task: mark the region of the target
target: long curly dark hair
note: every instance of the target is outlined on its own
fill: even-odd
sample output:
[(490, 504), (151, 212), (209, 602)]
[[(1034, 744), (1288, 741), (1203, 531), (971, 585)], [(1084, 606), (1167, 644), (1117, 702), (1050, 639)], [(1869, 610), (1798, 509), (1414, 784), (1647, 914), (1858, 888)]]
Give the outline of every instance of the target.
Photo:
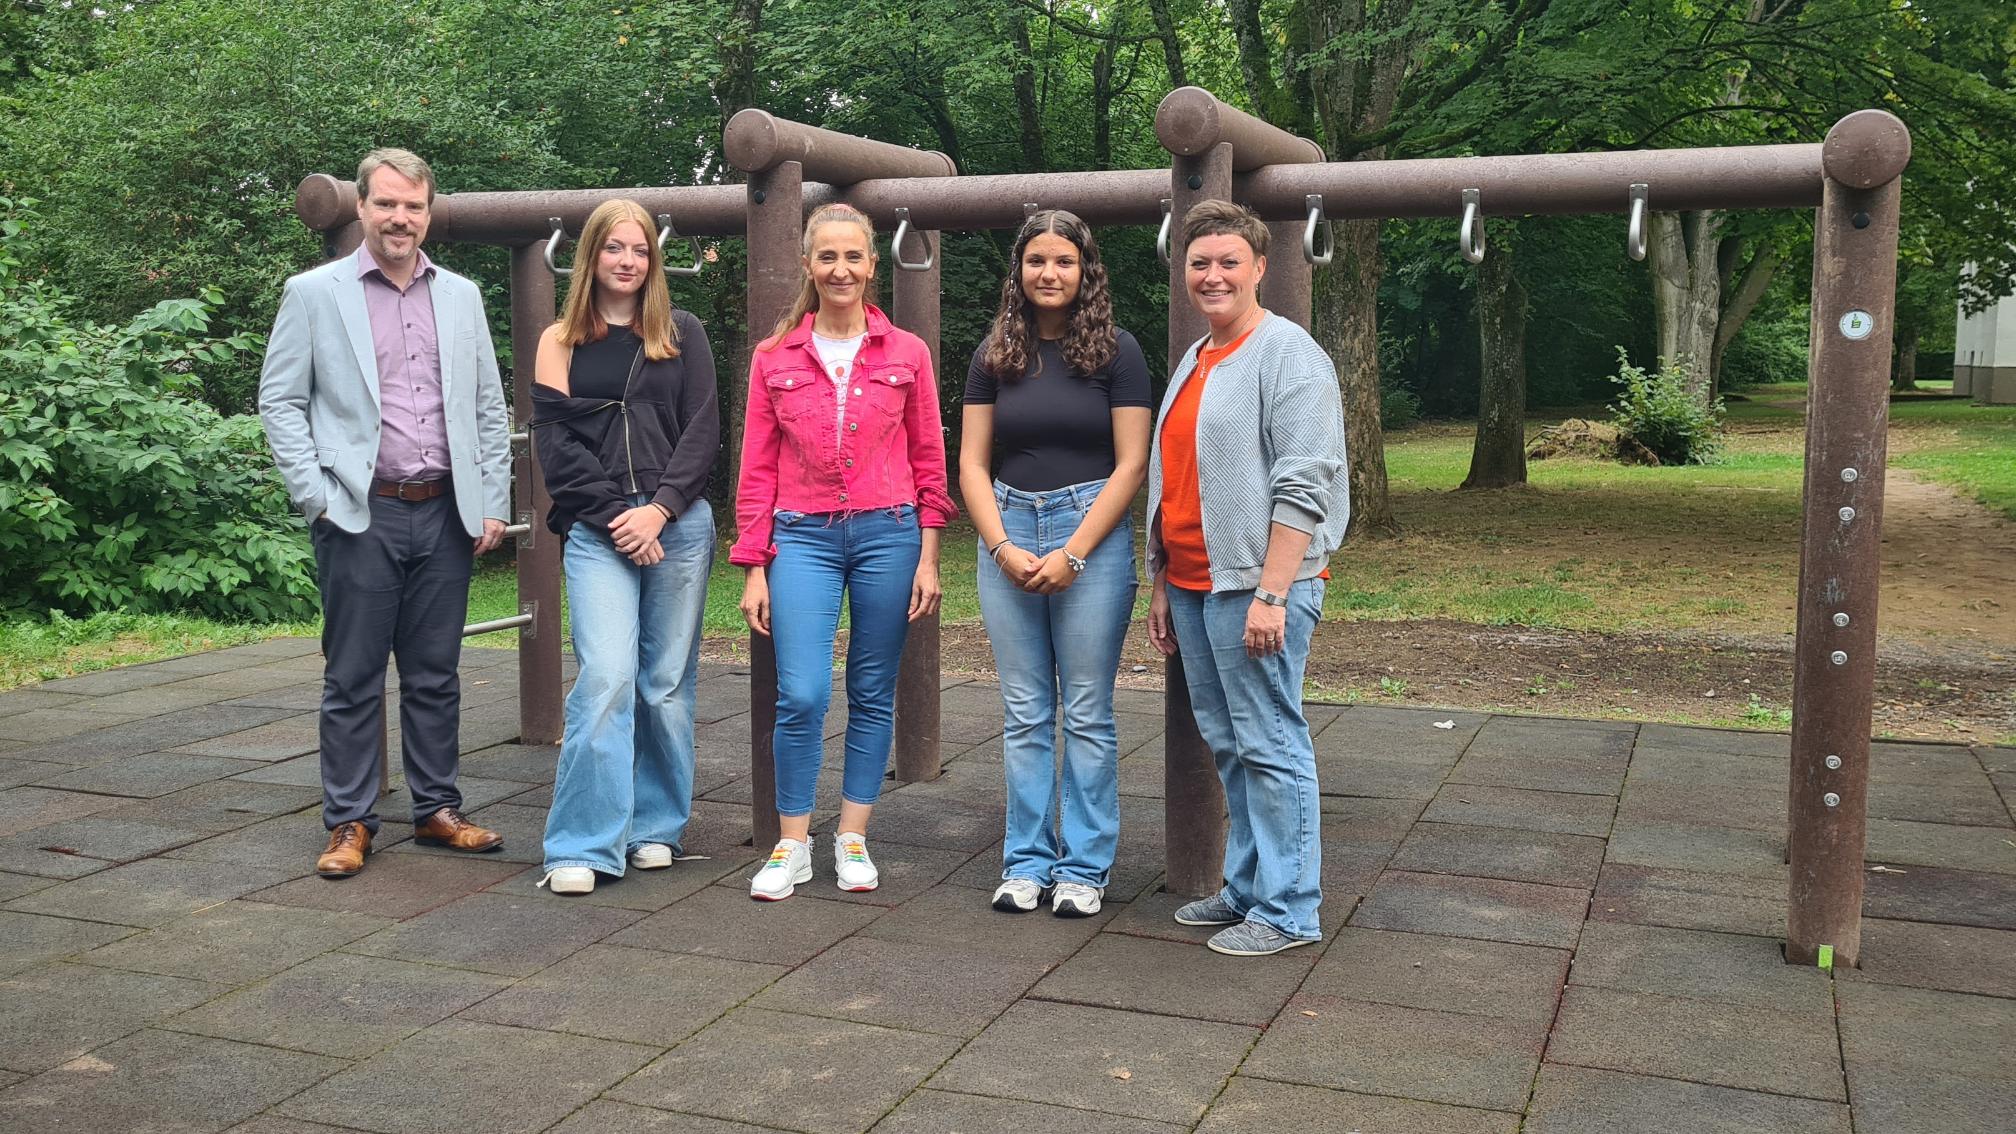
[(1061, 344), (1061, 352), (1072, 373), (1084, 377), (1101, 371), (1117, 354), (1116, 331), (1107, 274), (1090, 227), (1076, 215), (1062, 210), (1040, 210), (1026, 218), (1015, 239), (1010, 270), (1002, 285), (1000, 302), (982, 361), (984, 368), (1000, 382), (1013, 382), (1025, 376), (1038, 351), (1033, 305), (1021, 288), (1022, 260), (1029, 242), (1046, 233), (1063, 237), (1078, 249), (1082, 277)]

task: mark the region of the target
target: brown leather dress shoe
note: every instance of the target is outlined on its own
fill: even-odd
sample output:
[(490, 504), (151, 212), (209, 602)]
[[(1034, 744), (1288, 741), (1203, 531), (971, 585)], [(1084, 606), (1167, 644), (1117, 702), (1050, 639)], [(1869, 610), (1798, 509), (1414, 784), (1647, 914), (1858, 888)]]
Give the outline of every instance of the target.
[(339, 825), (331, 831), (327, 847), (316, 863), (317, 874), (327, 878), (346, 878), (359, 873), (370, 850), (371, 833), (362, 822), (352, 821)]
[(415, 827), (415, 842), (424, 845), (444, 846), (450, 849), (472, 853), (492, 851), (501, 848), (504, 841), (500, 833), (472, 824), (454, 808), (444, 806)]

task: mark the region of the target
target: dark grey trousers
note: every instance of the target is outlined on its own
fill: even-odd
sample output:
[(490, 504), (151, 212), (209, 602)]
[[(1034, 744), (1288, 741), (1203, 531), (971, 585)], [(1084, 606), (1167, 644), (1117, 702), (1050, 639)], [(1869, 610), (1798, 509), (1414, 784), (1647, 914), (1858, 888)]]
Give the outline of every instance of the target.
[(459, 747), (459, 659), (473, 560), (473, 540), (461, 526), (451, 493), (418, 503), (371, 496), (371, 522), (365, 532), (352, 534), (324, 520), (311, 529), (324, 616), (325, 674), (319, 728), (325, 828), (360, 820), (375, 834), (379, 752), (388, 655), (396, 656), (399, 676), (402, 755), (415, 823), (444, 807), (461, 807), (455, 782)]

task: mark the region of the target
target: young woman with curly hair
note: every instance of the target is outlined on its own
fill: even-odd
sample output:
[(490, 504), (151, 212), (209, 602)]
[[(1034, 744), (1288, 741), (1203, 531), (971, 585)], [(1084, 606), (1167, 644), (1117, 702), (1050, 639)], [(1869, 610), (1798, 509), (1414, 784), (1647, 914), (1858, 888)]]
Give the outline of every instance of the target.
[[(963, 409), (959, 483), (981, 541), (977, 588), (1004, 699), (1004, 762), (1007, 796), (1003, 879), (991, 902), (1004, 913), (1033, 911), (1046, 895), (1058, 917), (1097, 914), (1115, 855), (1119, 827), (1114, 682), (1137, 588), (1129, 509), (1146, 476), (1152, 408), (1148, 369), (1133, 335), (1114, 326), (1105, 270), (1090, 228), (1072, 213), (1045, 209), (1030, 216), (1019, 231), (993, 328), (971, 362)], [(1060, 702), (1065, 744), (1060, 776), (1054, 747)]]

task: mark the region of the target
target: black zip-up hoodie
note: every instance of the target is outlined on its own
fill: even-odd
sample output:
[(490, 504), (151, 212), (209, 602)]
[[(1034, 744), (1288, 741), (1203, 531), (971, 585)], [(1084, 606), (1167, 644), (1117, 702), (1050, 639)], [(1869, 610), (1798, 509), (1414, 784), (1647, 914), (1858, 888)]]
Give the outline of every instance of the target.
[(722, 445), (712, 348), (697, 317), (675, 308), (674, 320), (680, 354), (672, 359), (643, 362), (620, 400), (571, 397), (545, 385), (535, 385), (532, 433), (543, 479), (553, 502), (545, 521), (552, 532), (565, 534), (576, 521), (584, 521), (606, 538), (610, 522), (629, 508), (629, 495), (646, 492), (676, 520), (703, 494)]

